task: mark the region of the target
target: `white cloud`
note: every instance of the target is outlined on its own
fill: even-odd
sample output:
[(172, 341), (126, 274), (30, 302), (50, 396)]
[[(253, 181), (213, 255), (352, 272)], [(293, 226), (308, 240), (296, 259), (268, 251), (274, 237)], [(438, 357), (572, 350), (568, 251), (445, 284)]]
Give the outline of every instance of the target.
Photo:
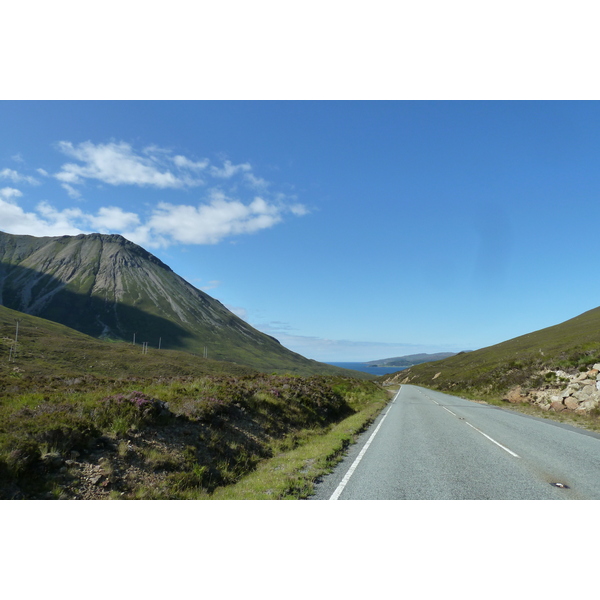
[(9, 202), (11, 202), (13, 198), (17, 198), (22, 196), (22, 192), (14, 188), (6, 187), (1, 189), (0, 190), (0, 198), (1, 198)]
[[(93, 232), (118, 233), (141, 245), (151, 247), (167, 247), (174, 244), (215, 244), (231, 237), (259, 232), (281, 223), (286, 215), (301, 216), (309, 212), (303, 205), (291, 202), (293, 198), (269, 191), (269, 182), (255, 176), (249, 163), (235, 164), (221, 156), (222, 166), (211, 165), (208, 159), (195, 160), (154, 145), (146, 146), (139, 152), (126, 142), (93, 143), (89, 141), (77, 144), (62, 140), (55, 147), (73, 160), (64, 164), (53, 176), (71, 199), (81, 200), (81, 186), (91, 180), (114, 186), (123, 185), (147, 186), (162, 189), (182, 189), (203, 184), (200, 174), (206, 179), (217, 178), (221, 187), (207, 190), (201, 203), (188, 204), (162, 201), (144, 214), (126, 211), (116, 206), (102, 206), (94, 212), (86, 212), (81, 208), (64, 208), (59, 210), (46, 200), (37, 205), (35, 211), (26, 213), (14, 202), (23, 194), (13, 187), (5, 187), (0, 194), (7, 219), (0, 223), (6, 229), (12, 227), (12, 233), (25, 232), (28, 226), (33, 235), (52, 235)], [(16, 182), (39, 183), (33, 178), (22, 175), (11, 169), (5, 169), (0, 172), (0, 177)], [(47, 171), (41, 168), (36, 171), (45, 178), (49, 176)]]
[(142, 156), (135, 153), (130, 145), (124, 142), (103, 144), (96, 145), (89, 141), (74, 145), (70, 142), (62, 141), (57, 145), (60, 151), (81, 163), (65, 163), (55, 177), (63, 183), (78, 185), (83, 183), (87, 179), (98, 180), (111, 185), (126, 185), (149, 186), (163, 189), (168, 188), (181, 188), (189, 186), (200, 185), (201, 181), (188, 176), (178, 177), (160, 164), (160, 150), (154, 148), (146, 149), (146, 154), (153, 152), (152, 156)]
[(296, 204), (289, 206), (290, 213), (291, 212), (296, 216), (304, 216), (310, 213), (309, 212), (309, 211), (304, 205), (300, 204)]
[(118, 207), (101, 207), (96, 216), (87, 216), (87, 220), (94, 229), (99, 232), (120, 231), (124, 231), (137, 226), (140, 222), (139, 216), (131, 212), (126, 212)]
[(213, 192), (210, 203), (196, 206), (160, 203), (153, 213), (147, 224), (151, 232), (158, 234), (162, 240), (190, 244), (215, 244), (230, 236), (251, 233), (274, 226), (282, 220), (283, 208), (269, 204), (261, 198), (255, 198), (248, 206), (237, 200), (228, 198), (220, 192)]
[(219, 168), (215, 166), (211, 166), (210, 171), (211, 175), (218, 178), (223, 178), (228, 179), (232, 177), (239, 172), (249, 172), (253, 169), (249, 163), (245, 163), (237, 165), (233, 165), (229, 160), (225, 160), (223, 167)]
[(182, 169), (188, 169), (196, 171), (201, 171), (205, 169), (209, 164), (208, 158), (202, 161), (195, 162), (181, 155), (176, 155), (173, 159), (174, 164), (178, 167)]
[(273, 204), (260, 197), (256, 197), (248, 204), (226, 196), (221, 192), (212, 190), (207, 203), (196, 205), (178, 205), (167, 203), (159, 203), (145, 220), (137, 214), (112, 206), (99, 208), (96, 213), (87, 213), (79, 208), (67, 208), (59, 210), (46, 201), (39, 203), (35, 212), (25, 213), (14, 201), (23, 195), (19, 190), (7, 187), (0, 190), (3, 209), (0, 219), (4, 231), (11, 233), (29, 233), (33, 235), (68, 235), (76, 233), (120, 233), (135, 243), (149, 247), (166, 247), (176, 244), (215, 244), (234, 236), (255, 233), (272, 227), (282, 221), (286, 212), (295, 212), (282, 204)]
[[(96, 144), (90, 141), (75, 144), (69, 141), (61, 141), (56, 144), (56, 148), (74, 161), (63, 164), (58, 172), (53, 174), (72, 198), (77, 198), (78, 193), (74, 186), (84, 185), (86, 181), (93, 180), (115, 186), (122, 185), (131, 185), (161, 189), (183, 189), (204, 185), (208, 179), (228, 181), (237, 176), (242, 176), (237, 181), (247, 189), (266, 191), (270, 183), (252, 172), (252, 166), (247, 162), (236, 164), (222, 156), (222, 165), (213, 165), (208, 158), (193, 160), (181, 154), (175, 154), (169, 149), (151, 145), (138, 152), (129, 144), (123, 141)], [(38, 173), (47, 176), (45, 169), (38, 169)], [(13, 176), (17, 172), (6, 170), (8, 176)]]
[(67, 235), (76, 235), (83, 232), (71, 223), (74, 215), (56, 211), (47, 205), (38, 206), (38, 213), (26, 212), (14, 202), (10, 201), (15, 197), (19, 197), (22, 193), (6, 195), (6, 188), (0, 191), (0, 228), (3, 232), (24, 235), (44, 236)]
[(251, 187), (256, 188), (265, 188), (269, 186), (269, 183), (264, 179), (256, 176), (250, 172), (246, 172), (244, 175), (244, 179)]
[(77, 199), (81, 198), (81, 193), (68, 183), (63, 183), (62, 182), (61, 187), (66, 190), (70, 198)]
[(19, 174), (17, 171), (11, 169), (5, 168), (0, 173), (0, 178), (6, 179), (10, 179), (14, 183), (27, 183), (33, 185), (39, 185), (40, 182), (33, 177)]

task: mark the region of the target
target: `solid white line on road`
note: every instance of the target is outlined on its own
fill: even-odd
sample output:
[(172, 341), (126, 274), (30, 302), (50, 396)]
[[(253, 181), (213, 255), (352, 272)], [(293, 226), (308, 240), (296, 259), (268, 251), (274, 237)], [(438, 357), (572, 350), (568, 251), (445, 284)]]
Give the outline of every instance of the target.
[(519, 459), (519, 455), (518, 455), (492, 438), (474, 426), (469, 423), (470, 422), (465, 421), (465, 423), (477, 431), (485, 437), (504, 450), (513, 456)]
[[(337, 500), (341, 494), (367, 450), (380, 428), (391, 409), (391, 405), (390, 407), (381, 420), (377, 427), (373, 432), (346, 474), (332, 495), (328, 500)], [(393, 404), (396, 400), (400, 392), (401, 388), (398, 391), (391, 404)]]

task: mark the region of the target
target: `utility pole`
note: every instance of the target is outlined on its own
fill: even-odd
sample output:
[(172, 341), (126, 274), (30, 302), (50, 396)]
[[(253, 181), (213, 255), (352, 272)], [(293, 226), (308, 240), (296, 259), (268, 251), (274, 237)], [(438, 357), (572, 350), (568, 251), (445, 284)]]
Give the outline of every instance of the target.
[(148, 350), (148, 342), (143, 342), (142, 345), (142, 354), (147, 354)]
[(16, 332), (14, 345), (13, 360), (13, 362), (17, 354), (18, 335), (19, 329), (19, 324), (21, 320), (22, 319), (15, 319), (16, 323)]
[(135, 345), (135, 341), (136, 333), (133, 333), (133, 345)]
[(161, 348), (161, 339), (163, 338), (159, 337), (158, 349), (160, 350)]

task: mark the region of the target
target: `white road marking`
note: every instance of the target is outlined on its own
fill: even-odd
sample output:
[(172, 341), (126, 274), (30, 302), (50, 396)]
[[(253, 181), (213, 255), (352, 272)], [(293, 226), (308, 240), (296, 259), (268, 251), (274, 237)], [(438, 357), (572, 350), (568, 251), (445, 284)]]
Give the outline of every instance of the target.
[(492, 438), (468, 422), (466, 420), (465, 423), (477, 431), (485, 437), (504, 450), (513, 456), (519, 459), (519, 455), (518, 455)]
[(332, 495), (328, 500), (337, 500), (350, 479), (355, 470), (362, 459), (368, 448), (375, 437), (390, 411), (392, 406), (395, 402), (400, 392), (401, 388), (400, 388), (387, 411), (361, 451), (340, 483)]
[[(468, 422), (466, 420), (465, 423), (477, 431), (485, 437), (504, 450), (516, 458), (520, 458), (518, 455), (492, 438)], [(448, 412), (455, 416), (458, 416), (447, 408), (441, 405), (437, 402), (431, 398), (428, 398), (436, 404), (441, 407)]]

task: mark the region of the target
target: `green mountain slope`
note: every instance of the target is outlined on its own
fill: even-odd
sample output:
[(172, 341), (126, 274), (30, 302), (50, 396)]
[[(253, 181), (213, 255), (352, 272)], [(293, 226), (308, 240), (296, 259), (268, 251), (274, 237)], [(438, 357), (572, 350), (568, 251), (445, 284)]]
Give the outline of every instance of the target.
[[(0, 390), (8, 394), (16, 386), (22, 391), (36, 386), (40, 380), (52, 379), (58, 382), (81, 377), (103, 379), (193, 376), (197, 377), (209, 374), (246, 375), (257, 372), (250, 367), (202, 358), (183, 351), (150, 349), (144, 354), (142, 346), (124, 342), (113, 342), (96, 339), (60, 324), (0, 306)], [(15, 348), (15, 340), (18, 325), (18, 340)]]
[(342, 373), (339, 369), (306, 358), (285, 348), (275, 339), (256, 330), (225, 308), (221, 303), (189, 284), (158, 259), (139, 246), (118, 235), (97, 234), (40, 238), (0, 233), (0, 304), (15, 310), (57, 322), (93, 337), (128, 341), (147, 342), (149, 347), (190, 352), (203, 356), (206, 349), (209, 358), (237, 363), (262, 370), (303, 374)]
[(482, 349), (466, 353), (462, 353), (438, 362), (421, 364), (389, 376), (386, 380), (426, 385), (437, 389), (498, 395), (517, 385), (532, 388), (543, 386), (543, 372), (555, 369), (570, 371), (585, 370), (600, 361), (600, 306), (560, 324), (534, 332)]

